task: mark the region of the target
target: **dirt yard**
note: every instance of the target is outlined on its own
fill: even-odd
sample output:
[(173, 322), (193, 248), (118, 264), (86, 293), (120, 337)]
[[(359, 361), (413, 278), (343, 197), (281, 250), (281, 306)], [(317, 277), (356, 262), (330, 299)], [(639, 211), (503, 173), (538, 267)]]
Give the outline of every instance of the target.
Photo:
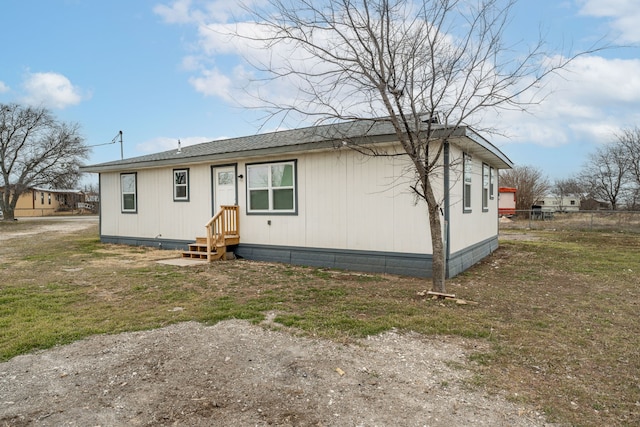
[[(193, 322), (181, 323), (160, 329), (106, 336), (96, 336), (65, 346), (17, 357), (0, 364), (0, 426), (149, 426), (168, 425), (191, 426), (457, 426), (549, 426), (538, 412), (512, 403), (500, 395), (488, 395), (469, 386), (473, 371), (467, 356), (483, 348), (483, 342), (444, 337), (428, 338), (416, 334), (392, 332), (347, 344), (304, 337), (273, 323), (274, 313), (267, 313), (267, 318), (260, 326), (234, 320), (206, 326)], [(46, 231), (65, 233), (96, 224), (94, 219), (45, 223)], [(14, 236), (4, 233), (0, 238), (3, 246)]]

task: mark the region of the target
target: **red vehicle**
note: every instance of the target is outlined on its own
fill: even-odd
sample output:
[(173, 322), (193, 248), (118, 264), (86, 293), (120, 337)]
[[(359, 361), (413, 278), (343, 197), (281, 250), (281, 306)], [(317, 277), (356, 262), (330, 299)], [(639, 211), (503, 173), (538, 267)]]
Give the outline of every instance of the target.
[(516, 188), (506, 187), (499, 187), (498, 204), (498, 212), (499, 216), (503, 216), (510, 217), (516, 214)]

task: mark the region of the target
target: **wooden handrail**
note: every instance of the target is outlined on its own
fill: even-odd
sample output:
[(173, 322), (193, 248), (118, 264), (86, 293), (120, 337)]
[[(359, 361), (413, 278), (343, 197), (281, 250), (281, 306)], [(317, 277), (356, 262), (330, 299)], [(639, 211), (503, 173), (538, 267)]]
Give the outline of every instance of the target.
[(211, 261), (211, 253), (214, 247), (225, 246), (225, 238), (230, 236), (239, 237), (239, 206), (235, 205), (222, 205), (220, 209), (208, 222), (205, 226), (206, 230), (207, 246), (207, 259)]

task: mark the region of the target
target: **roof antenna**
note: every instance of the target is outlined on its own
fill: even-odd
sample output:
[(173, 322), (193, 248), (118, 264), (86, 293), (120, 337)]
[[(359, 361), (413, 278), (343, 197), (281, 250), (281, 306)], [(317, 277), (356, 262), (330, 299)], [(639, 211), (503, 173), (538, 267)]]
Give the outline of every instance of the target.
[(181, 142), (179, 138), (178, 141), (178, 145), (177, 154), (180, 154), (181, 152)]

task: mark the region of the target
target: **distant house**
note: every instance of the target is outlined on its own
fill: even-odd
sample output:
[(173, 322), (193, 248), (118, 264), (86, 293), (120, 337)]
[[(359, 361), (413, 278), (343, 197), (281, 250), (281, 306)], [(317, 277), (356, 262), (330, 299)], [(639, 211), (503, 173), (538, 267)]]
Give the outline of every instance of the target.
[[(37, 187), (33, 187), (20, 196), (15, 208), (14, 214), (15, 218), (26, 217), (47, 216), (61, 214), (70, 212), (77, 208), (77, 203), (83, 200), (83, 194), (80, 190), (57, 189), (49, 189)], [(5, 191), (1, 187), (0, 192)]]
[(548, 195), (534, 202), (534, 204), (540, 207), (543, 212), (574, 212), (580, 210), (580, 198), (573, 196), (567, 196), (559, 197), (561, 196)]
[(515, 215), (516, 211), (516, 195), (517, 189), (510, 187), (499, 187), (498, 192), (498, 215), (508, 217)]
[[(100, 235), (103, 242), (183, 249), (187, 257), (212, 259), (221, 257), (229, 251), (248, 259), (418, 276), (430, 276), (432, 253), (428, 215), (425, 203), (417, 200), (410, 187), (414, 182), (409, 158), (399, 146), (393, 129), (387, 122), (348, 122), (209, 142), (154, 154), (84, 167), (81, 171), (98, 173), (100, 186)], [(434, 181), (435, 192), (443, 202), (441, 210), (447, 255), (447, 275), (452, 276), (463, 271), (495, 250), (498, 245), (498, 225), (497, 170), (511, 167), (512, 163), (499, 149), (467, 127), (459, 127), (445, 142), (441, 168)], [(347, 147), (354, 142), (384, 149), (392, 156), (369, 157)]]

